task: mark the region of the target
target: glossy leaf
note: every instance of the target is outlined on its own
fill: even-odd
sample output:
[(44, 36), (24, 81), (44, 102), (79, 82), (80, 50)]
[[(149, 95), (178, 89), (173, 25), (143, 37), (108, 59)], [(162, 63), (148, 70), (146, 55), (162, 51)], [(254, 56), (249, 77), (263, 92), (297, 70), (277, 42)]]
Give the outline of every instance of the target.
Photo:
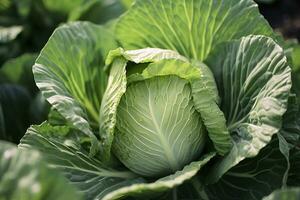
[(283, 51), (272, 39), (262, 36), (248, 36), (238, 40), (226, 43), (220, 46), (212, 53), (209, 56), (205, 63), (211, 68), (216, 80), (222, 101), (221, 108), (225, 115), (228, 127), (234, 140), (234, 146), (230, 153), (213, 167), (208, 177), (208, 182), (216, 182), (226, 171), (246, 158), (256, 156), (261, 149), (268, 144), (274, 134), (278, 132), (281, 127), (282, 119), (283, 114), (286, 112), (289, 94), (291, 86), (291, 74)]

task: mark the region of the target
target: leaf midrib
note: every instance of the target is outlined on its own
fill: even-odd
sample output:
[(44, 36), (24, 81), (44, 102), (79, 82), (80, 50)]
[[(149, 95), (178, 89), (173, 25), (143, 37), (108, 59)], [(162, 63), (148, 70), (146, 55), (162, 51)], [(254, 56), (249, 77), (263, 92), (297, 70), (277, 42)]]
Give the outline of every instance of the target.
[(179, 165), (177, 161), (176, 160), (169, 143), (168, 142), (161, 130), (158, 124), (154, 114), (152, 104), (151, 97), (151, 92), (149, 88), (147, 88), (148, 90), (149, 95), (148, 96), (148, 102), (150, 114), (155, 127), (157, 134), (158, 132), (158, 137), (161, 143), (162, 143), (162, 147), (164, 151), (166, 157), (171, 170), (175, 172), (176, 171), (179, 169)]

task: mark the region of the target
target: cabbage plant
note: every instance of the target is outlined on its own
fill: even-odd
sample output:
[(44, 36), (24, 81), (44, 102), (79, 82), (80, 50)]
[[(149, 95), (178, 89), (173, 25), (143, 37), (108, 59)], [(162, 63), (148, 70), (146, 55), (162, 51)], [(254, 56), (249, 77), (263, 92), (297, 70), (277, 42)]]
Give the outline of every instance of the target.
[(53, 107), (47, 121), (40, 125), (30, 127), (18, 146), (22, 149), (35, 149), (40, 151), (51, 166), (61, 171), (84, 195), (86, 199), (225, 199), (258, 199), (287, 184), (289, 173), (289, 149), (292, 143), (288, 144), (289, 128), (283, 135), (283, 128), (287, 127), (283, 116), (295, 97), (291, 92), (291, 72), (284, 49), (280, 46), (283, 42), (259, 13), (257, 6), (252, 0), (137, 0), (126, 13), (108, 26), (101, 26), (86, 22), (69, 23), (57, 28), (41, 52), (33, 68), (36, 83), (43, 95)]

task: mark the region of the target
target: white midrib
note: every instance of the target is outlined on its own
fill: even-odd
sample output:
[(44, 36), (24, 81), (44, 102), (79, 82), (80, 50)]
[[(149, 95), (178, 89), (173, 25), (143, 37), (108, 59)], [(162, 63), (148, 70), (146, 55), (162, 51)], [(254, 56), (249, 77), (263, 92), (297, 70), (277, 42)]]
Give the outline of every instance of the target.
[(148, 89), (149, 90), (149, 94), (148, 101), (150, 113), (153, 120), (154, 125), (160, 141), (162, 143), (162, 147), (164, 151), (166, 157), (170, 166), (171, 170), (175, 172), (176, 171), (179, 169), (179, 165), (175, 158), (175, 157), (171, 149), (170, 145), (162, 132), (160, 128), (154, 115), (153, 108), (152, 109), (152, 104), (150, 96), (150, 90)]

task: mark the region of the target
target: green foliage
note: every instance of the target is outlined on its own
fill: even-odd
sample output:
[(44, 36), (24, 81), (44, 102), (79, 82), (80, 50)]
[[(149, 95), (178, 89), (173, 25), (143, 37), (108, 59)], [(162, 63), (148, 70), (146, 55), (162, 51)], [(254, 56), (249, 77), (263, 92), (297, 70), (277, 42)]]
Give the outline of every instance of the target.
[(20, 150), (15, 146), (6, 142), (0, 141), (0, 178), (1, 176), (0, 185), (0, 199), (7, 200), (15, 200), (19, 199), (26, 200), (56, 200), (71, 199), (78, 200), (82, 199), (81, 196), (74, 187), (69, 184), (66, 179), (61, 176), (57, 171), (47, 167), (42, 155), (39, 152), (31, 150)]
[[(138, 0), (132, 4), (126, 1), (124, 5), (131, 5), (128, 11), (114, 21), (106, 25), (96, 25), (89, 22), (74, 22), (62, 25), (55, 30), (36, 60), (33, 69), (35, 82), (42, 95), (52, 106), (47, 122), (30, 127), (20, 142), (18, 151), (22, 153), (31, 149), (38, 150), (48, 165), (60, 171), (86, 199), (217, 199), (259, 199), (282, 187), (299, 185), (299, 111), (297, 91), (297, 49), (278, 45), (283, 43), (260, 14), (253, 0)], [(105, 14), (121, 2), (113, 1), (109, 3), (95, 0), (85, 1), (80, 0), (72, 2), (65, 0), (55, 4), (50, 0), (41, 0), (36, 2), (24, 1), (23, 5), (29, 3), (29, 11), (39, 5), (46, 17), (54, 15), (53, 22), (82, 19), (102, 23), (113, 16)], [(7, 129), (18, 123), (7, 126), (7, 113), (7, 107), (20, 99), (31, 105), (33, 91), (30, 86), (10, 94), (9, 99), (0, 104), (0, 133), (8, 133)], [(10, 62), (18, 73), (10, 73), (9, 67), (3, 67), (4, 79), (9, 80), (14, 84), (33, 84), (22, 77), (27, 68), (15, 60)], [(13, 43), (22, 37), (22, 32), (11, 38), (7, 43)], [(20, 63), (32, 62), (29, 57), (23, 56)], [(23, 8), (23, 17), (34, 15)], [(43, 106), (32, 106), (30, 110), (39, 111)], [(39, 95), (35, 103), (42, 104)], [(278, 191), (273, 196), (281, 196)]]

